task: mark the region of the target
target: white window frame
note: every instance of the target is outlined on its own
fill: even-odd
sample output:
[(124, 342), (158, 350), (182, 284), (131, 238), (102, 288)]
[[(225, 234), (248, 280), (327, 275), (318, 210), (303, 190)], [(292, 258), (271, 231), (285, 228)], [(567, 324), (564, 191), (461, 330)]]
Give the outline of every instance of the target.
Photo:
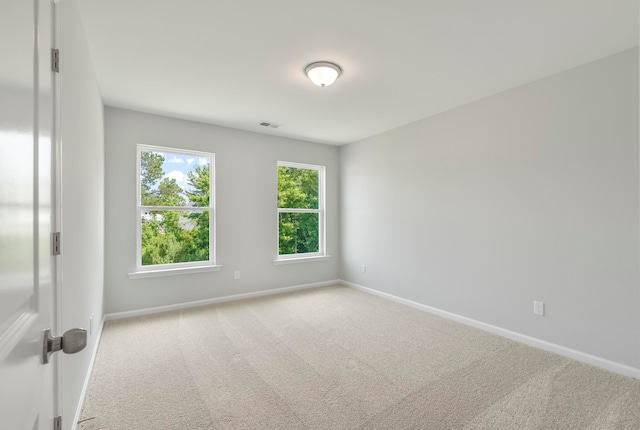
[[(136, 271), (128, 274), (131, 279), (187, 273), (221, 270), (221, 266), (216, 265), (216, 233), (215, 176), (215, 154), (213, 153), (175, 148), (137, 144), (136, 191)], [(210, 173), (209, 206), (205, 207), (173, 206), (145, 206), (141, 204), (141, 155), (143, 151), (148, 151), (166, 153), (174, 153), (198, 157), (205, 157), (210, 159)], [(189, 212), (209, 212), (209, 259), (205, 261), (163, 264), (142, 266), (142, 211), (171, 210)]]
[[(277, 258), (274, 260), (274, 264), (279, 264), (298, 263), (312, 261), (319, 261), (326, 260), (330, 258), (326, 253), (326, 167), (324, 166), (282, 161), (277, 161), (277, 167), (287, 167), (311, 170), (316, 170), (318, 173), (318, 209), (279, 208), (276, 203), (277, 211), (276, 218), (276, 252)], [(280, 255), (279, 252), (279, 218), (281, 213), (318, 213), (318, 235), (318, 252)], [(276, 202), (278, 189), (276, 185)]]

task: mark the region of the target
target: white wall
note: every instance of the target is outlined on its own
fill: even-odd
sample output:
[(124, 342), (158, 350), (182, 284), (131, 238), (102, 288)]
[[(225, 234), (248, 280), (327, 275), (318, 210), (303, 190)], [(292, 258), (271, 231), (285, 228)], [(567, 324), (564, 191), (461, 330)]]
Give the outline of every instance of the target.
[[(638, 50), (633, 49), (340, 148), (341, 279), (612, 361), (640, 368), (639, 184), (638, 147)], [(534, 299), (546, 302), (546, 317), (536, 317), (531, 313)], [(362, 264), (367, 266), (366, 274), (359, 271)]]
[[(229, 129), (221, 127), (107, 107), (105, 111), (106, 143), (106, 217), (105, 301), (106, 313), (114, 313), (163, 306), (285, 287), (309, 284), (337, 279), (339, 262), (338, 249), (338, 148), (330, 146)], [(130, 280), (127, 275), (136, 269), (136, 147), (138, 143), (211, 152), (215, 153), (215, 186), (217, 210), (217, 263), (223, 266), (222, 271)], [(279, 160), (327, 166), (327, 252), (333, 257), (328, 261), (273, 266), (273, 261), (277, 253), (276, 199), (277, 195), (277, 164)], [(240, 270), (241, 278), (234, 281), (234, 270)]]
[(103, 316), (104, 221), (104, 138), (102, 102), (77, 8), (76, 0), (64, 0), (59, 3), (61, 26), (60, 34), (61, 68), (61, 162), (62, 180), (61, 184), (62, 202), (62, 282), (61, 313), (62, 331), (75, 327), (89, 328), (90, 315), (94, 314), (94, 330), (88, 341), (87, 348), (79, 354), (62, 356), (63, 370), (63, 428), (70, 428), (76, 414), (97, 338), (96, 333)]

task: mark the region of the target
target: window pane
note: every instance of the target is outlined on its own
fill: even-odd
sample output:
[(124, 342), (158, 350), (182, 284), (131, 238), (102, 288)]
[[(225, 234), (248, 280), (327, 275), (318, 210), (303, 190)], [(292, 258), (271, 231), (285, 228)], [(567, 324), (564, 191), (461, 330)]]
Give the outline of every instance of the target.
[(143, 266), (161, 264), (179, 263), (209, 260), (209, 212), (183, 211), (141, 211), (142, 233), (142, 245), (141, 254)]
[(319, 213), (279, 213), (279, 255), (319, 252)]
[(211, 158), (207, 157), (175, 153), (146, 150), (141, 152), (140, 164), (140, 185), (141, 205), (148, 206), (194, 206), (201, 207), (209, 205), (210, 176)]
[(278, 208), (285, 208), (308, 209), (318, 209), (319, 170), (298, 168), (282, 166), (278, 166)]

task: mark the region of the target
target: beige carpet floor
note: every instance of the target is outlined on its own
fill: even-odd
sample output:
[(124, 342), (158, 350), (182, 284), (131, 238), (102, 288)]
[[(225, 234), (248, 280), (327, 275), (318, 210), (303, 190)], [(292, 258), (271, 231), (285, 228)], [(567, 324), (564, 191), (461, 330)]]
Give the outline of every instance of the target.
[(624, 377), (521, 344), (343, 286), (332, 286), (244, 301), (233, 302), (111, 322), (105, 326), (78, 429), (421, 429), (640, 429), (640, 381)]

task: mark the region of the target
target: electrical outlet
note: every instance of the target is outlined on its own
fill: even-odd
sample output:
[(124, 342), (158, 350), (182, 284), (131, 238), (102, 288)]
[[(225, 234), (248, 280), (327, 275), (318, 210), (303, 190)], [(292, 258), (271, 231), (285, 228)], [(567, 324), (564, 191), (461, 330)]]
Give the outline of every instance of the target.
[(362, 264), (364, 265), (361, 265), (361, 271), (362, 273), (366, 273), (366, 265)]
[(235, 271), (234, 272), (234, 279), (236, 280), (240, 279), (240, 272), (241, 271), (237, 270)]
[(534, 301), (534, 307), (533, 311), (534, 315), (543, 316), (544, 316), (545, 312), (544, 311), (544, 302), (536, 301)]

